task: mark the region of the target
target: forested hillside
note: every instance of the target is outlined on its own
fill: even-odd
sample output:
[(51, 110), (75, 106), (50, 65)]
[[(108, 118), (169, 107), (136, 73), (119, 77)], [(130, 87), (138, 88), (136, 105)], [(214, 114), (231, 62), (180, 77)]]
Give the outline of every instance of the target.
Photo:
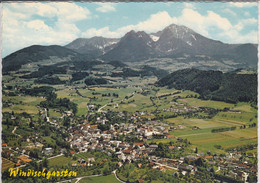
[(224, 73), (217, 71), (205, 71), (194, 69), (183, 69), (185, 70), (180, 70), (172, 73), (163, 78), (156, 83), (156, 85), (161, 86), (168, 86), (169, 88), (173, 88), (185, 90), (190, 90), (199, 93), (202, 99), (210, 99), (224, 101), (233, 103), (242, 102), (251, 102), (256, 103), (257, 99), (257, 74), (238, 74), (234, 72)]

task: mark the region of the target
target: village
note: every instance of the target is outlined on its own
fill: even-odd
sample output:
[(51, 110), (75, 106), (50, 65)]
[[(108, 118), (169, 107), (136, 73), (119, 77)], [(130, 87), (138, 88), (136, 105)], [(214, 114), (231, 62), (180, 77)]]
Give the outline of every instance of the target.
[[(189, 174), (194, 174), (198, 171), (197, 167), (190, 163), (202, 158), (208, 165), (208, 171), (222, 172), (225, 175), (235, 179), (239, 179), (247, 183), (248, 174), (257, 174), (257, 167), (250, 164), (249, 160), (257, 155), (248, 152), (245, 156), (240, 152), (235, 150), (232, 152), (220, 155), (212, 154), (209, 151), (207, 154), (199, 152), (194, 153), (184, 152), (185, 148), (184, 143), (176, 145), (169, 145), (168, 148), (174, 153), (180, 151), (184, 151), (182, 155), (179, 159), (173, 159), (154, 156), (152, 152), (153, 152), (158, 148), (158, 144), (149, 144), (148, 140), (155, 138), (173, 139), (179, 142), (183, 142), (184, 140), (168, 133), (176, 129), (176, 128), (164, 123), (156, 121), (146, 121), (146, 122), (131, 124), (123, 124), (125, 123), (111, 125), (109, 130), (101, 131), (103, 130), (98, 129), (98, 125), (85, 124), (69, 129), (70, 135), (71, 135), (69, 140), (72, 147), (77, 147), (80, 153), (95, 150), (103, 152), (109, 155), (114, 151), (120, 161), (118, 163), (119, 167), (126, 163), (134, 162), (143, 157), (147, 158), (152, 166), (153, 169), (158, 169), (162, 171), (166, 169), (176, 170), (176, 173), (184, 175)], [(97, 123), (101, 123), (105, 124), (106, 119), (97, 118)], [(83, 163), (87, 166), (90, 166), (93, 159)], [(131, 140), (126, 141), (119, 140), (123, 136)], [(217, 167), (217, 169), (213, 170), (213, 166)], [(178, 126), (177, 128), (183, 128), (182, 126)], [(136, 139), (131, 139), (132, 135)], [(138, 142), (133, 141), (138, 139)], [(77, 167), (77, 164), (72, 165)]]
[[(207, 153), (203, 153), (191, 147), (190, 142), (174, 135), (174, 131), (178, 129), (184, 129), (186, 126), (178, 125), (172, 125), (149, 118), (145, 121), (141, 120), (143, 116), (153, 115), (146, 112), (138, 112), (131, 114), (130, 119), (135, 123), (113, 123), (112, 125), (106, 117), (106, 113), (102, 112), (95, 120), (95, 124), (91, 124), (86, 122), (67, 129), (69, 135), (65, 140), (70, 144), (70, 148), (74, 149), (69, 152), (72, 156), (77, 153), (95, 151), (99, 151), (109, 156), (113, 153), (119, 158), (117, 163), (118, 167), (143, 159), (148, 160), (152, 169), (157, 169), (161, 171), (172, 170), (177, 174), (182, 174), (184, 177), (186, 174), (195, 175), (198, 170), (198, 163), (201, 161), (207, 164), (207, 171), (216, 173), (246, 182), (250, 174), (257, 175), (257, 167), (250, 163), (250, 159), (255, 158), (256, 154), (252, 153), (244, 153), (233, 148), (233, 151), (218, 155), (209, 151)], [(37, 141), (37, 136), (35, 142), (30, 142), (30, 137), (26, 140), (31, 143), (22, 149), (16, 148), (14, 149), (8, 148), (8, 144), (2, 143), (4, 157), (16, 163), (14, 167), (24, 167), (33, 160), (36, 160), (38, 155), (35, 156), (28, 146), (42, 148), (41, 154), (50, 158), (54, 158), (62, 155), (67, 152), (67, 149), (61, 148), (58, 154), (52, 147), (43, 147), (43, 144)], [(172, 158), (160, 156), (160, 144), (152, 142), (153, 139), (168, 139), (169, 143), (165, 143), (167, 150), (171, 155)], [(72, 167), (77, 167), (92, 166), (96, 158), (89, 158), (85, 159), (79, 158), (76, 163), (71, 164)], [(63, 133), (60, 127), (47, 116), (46, 110), (42, 110), (42, 117), (47, 117), (47, 122), (57, 130)], [(125, 113), (119, 112), (116, 117), (125, 118)], [(73, 117), (69, 111), (65, 115), (73, 119)], [(137, 165), (143, 167), (142, 162)], [(155, 153), (157, 151), (159, 152), (159, 156)], [(197, 131), (197, 128), (192, 129)], [(16, 157), (15, 159), (11, 157)]]

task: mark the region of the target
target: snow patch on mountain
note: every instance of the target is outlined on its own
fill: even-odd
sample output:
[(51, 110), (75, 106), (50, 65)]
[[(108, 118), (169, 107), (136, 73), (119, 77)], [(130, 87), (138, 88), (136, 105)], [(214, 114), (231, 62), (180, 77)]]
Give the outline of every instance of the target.
[(188, 41), (186, 43), (191, 46), (192, 46), (192, 42)]
[(197, 40), (195, 36), (192, 34), (191, 35), (195, 41), (196, 40)]
[(150, 38), (155, 42), (157, 42), (159, 40), (159, 36), (151, 35), (150, 34)]

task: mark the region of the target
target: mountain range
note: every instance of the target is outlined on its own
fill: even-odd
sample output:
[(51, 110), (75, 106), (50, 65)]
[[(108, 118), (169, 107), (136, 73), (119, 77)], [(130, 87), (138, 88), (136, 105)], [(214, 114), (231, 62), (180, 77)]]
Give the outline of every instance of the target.
[[(160, 31), (155, 33), (149, 34), (143, 31), (131, 31), (127, 33), (120, 39), (114, 38), (95, 37), (89, 38), (79, 38), (64, 46), (42, 46), (36, 45), (25, 48), (11, 54), (3, 59), (3, 71), (17, 70), (27, 63), (34, 62), (53, 57), (61, 59), (68, 59), (68, 61), (80, 59), (96, 59), (104, 61), (118, 61), (138, 66), (143, 65), (153, 65), (164, 69), (175, 70), (190, 67), (195, 67), (203, 69), (212, 69), (225, 71), (232, 70), (239, 68), (256, 68), (258, 59), (257, 56), (257, 45), (248, 43), (246, 44), (228, 44), (207, 38), (184, 26), (172, 24)], [(168, 65), (174, 65), (171, 67)]]

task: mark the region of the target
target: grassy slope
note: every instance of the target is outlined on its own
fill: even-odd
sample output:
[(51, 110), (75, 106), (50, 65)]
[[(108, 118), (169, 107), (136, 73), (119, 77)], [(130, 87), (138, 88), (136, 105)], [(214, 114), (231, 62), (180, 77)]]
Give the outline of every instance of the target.
[(79, 181), (79, 183), (102, 183), (100, 182), (109, 183), (120, 183), (115, 177), (112, 173), (111, 175), (105, 176), (96, 177), (84, 178)]

